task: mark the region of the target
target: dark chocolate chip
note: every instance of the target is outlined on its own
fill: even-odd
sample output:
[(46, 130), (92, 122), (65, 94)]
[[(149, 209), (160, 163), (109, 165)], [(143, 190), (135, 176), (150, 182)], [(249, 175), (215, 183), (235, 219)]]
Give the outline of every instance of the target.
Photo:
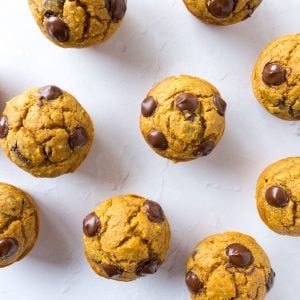
[(84, 234), (88, 237), (92, 237), (96, 235), (100, 232), (101, 228), (101, 223), (97, 215), (93, 212), (92, 212), (85, 217), (83, 221), (83, 230)]
[(147, 200), (146, 203), (145, 203), (147, 216), (150, 221), (156, 223), (162, 223), (165, 219), (164, 213), (161, 207), (157, 202), (149, 200)]
[(226, 248), (226, 255), (228, 256), (229, 260), (229, 265), (231, 266), (245, 268), (252, 264), (254, 260), (253, 256), (250, 250), (241, 244), (235, 243), (230, 245)]
[(142, 104), (141, 105), (141, 112), (144, 117), (148, 117), (152, 116), (155, 111), (157, 107), (157, 103), (153, 97), (151, 96), (143, 100)]
[(276, 274), (275, 273), (273, 270), (274, 269), (271, 269), (268, 279), (266, 286), (267, 286), (267, 291), (268, 291), (273, 287)]
[(191, 271), (189, 271), (186, 275), (185, 281), (188, 288), (191, 293), (195, 294), (199, 293), (202, 290), (203, 286), (203, 282), (202, 284), (198, 277), (198, 276)]
[(122, 272), (117, 266), (109, 264), (101, 264), (101, 267), (104, 272), (105, 272), (108, 277), (113, 278), (118, 277), (122, 275)]
[(10, 150), (23, 162), (27, 164), (30, 164), (31, 163), (30, 159), (29, 159), (22, 154), (19, 149), (17, 145), (13, 145), (15, 146), (12, 146)]
[(69, 40), (70, 34), (69, 32), (70, 30), (67, 24), (57, 16), (50, 16), (46, 19), (45, 23), (46, 29), (50, 37), (60, 42), (66, 42)]
[(55, 86), (52, 86), (48, 85), (50, 86), (45, 86), (39, 89), (38, 92), (40, 96), (40, 99), (48, 100), (52, 100), (56, 99), (62, 95), (63, 93), (61, 89)]
[(207, 0), (207, 6), (209, 11), (214, 17), (219, 18), (225, 18), (229, 16), (234, 11), (236, 4), (238, 0)]
[(11, 257), (17, 253), (18, 249), (18, 243), (16, 239), (12, 238), (5, 238), (0, 240), (0, 259), (7, 259)]
[(227, 105), (225, 101), (218, 95), (214, 95), (213, 98), (213, 102), (217, 109), (217, 112), (222, 116), (224, 116), (226, 111)]
[(124, 16), (126, 12), (127, 8), (127, 0), (105, 0), (105, 6), (111, 18), (114, 23), (118, 23)]
[(0, 139), (4, 139), (7, 136), (9, 129), (8, 121), (6, 116), (2, 115), (0, 117)]
[(136, 270), (136, 274), (139, 276), (143, 276), (156, 273), (158, 270), (161, 264), (161, 263), (159, 260), (155, 259), (146, 259), (140, 262), (139, 263)]
[(81, 127), (77, 127), (70, 135), (68, 141), (70, 148), (72, 149), (83, 146), (87, 143), (88, 139), (88, 135), (85, 129)]
[(269, 205), (274, 206), (272, 207), (282, 208), (287, 206), (289, 202), (289, 200), (288, 193), (282, 188), (278, 186), (273, 186), (269, 188), (268, 188), (265, 194), (265, 198)]
[(166, 150), (168, 147), (168, 143), (163, 133), (157, 130), (152, 130), (148, 133), (147, 138), (147, 140), (148, 144), (154, 148), (161, 150)]
[(205, 142), (200, 145), (198, 151), (197, 149), (196, 155), (197, 157), (202, 156), (206, 156), (210, 154), (213, 150), (215, 147), (215, 142), (211, 140)]
[(189, 93), (182, 93), (176, 98), (175, 103), (176, 107), (181, 111), (183, 112), (187, 112), (192, 114), (196, 111), (198, 104), (198, 99), (196, 95)]
[(56, 13), (55, 12), (51, 10), (47, 10), (46, 12), (45, 10), (44, 16), (48, 18), (52, 16), (56, 16)]
[(269, 63), (265, 65), (262, 75), (262, 78), (265, 84), (269, 86), (278, 86), (282, 84), (285, 81), (286, 73), (285, 69), (279, 64), (277, 63)]

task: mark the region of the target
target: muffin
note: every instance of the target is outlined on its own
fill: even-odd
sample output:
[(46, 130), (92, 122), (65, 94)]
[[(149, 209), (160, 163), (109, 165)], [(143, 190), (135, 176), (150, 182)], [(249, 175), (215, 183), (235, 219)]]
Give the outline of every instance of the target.
[(272, 115), (284, 120), (300, 120), (300, 84), (298, 79), (300, 75), (300, 34), (293, 35), (286, 35), (275, 40), (264, 49), (259, 56), (253, 70), (252, 83), (255, 96), (261, 105)]
[(68, 93), (55, 86), (45, 86), (43, 87), (30, 89), (15, 97), (7, 103), (3, 113), (0, 117), (0, 145), (9, 159), (22, 169), (37, 177), (55, 177), (67, 173), (75, 171), (87, 156), (92, 145), (94, 134), (93, 124), (88, 114), (74, 97)]
[(156, 272), (164, 261), (169, 247), (170, 237), (170, 230), (168, 222), (162, 209), (158, 203), (135, 195), (127, 195), (110, 198), (99, 205), (93, 211), (85, 217), (83, 221), (84, 243), (85, 254), (88, 261), (93, 270), (99, 275), (106, 278), (121, 281), (131, 281), (143, 276), (152, 274)]
[(186, 75), (170, 77), (160, 82), (153, 88), (150, 91), (142, 102), (141, 106), (140, 129), (145, 140), (152, 149), (158, 154), (175, 162), (181, 162), (193, 160), (199, 157), (209, 155), (213, 150), (222, 138), (225, 126), (225, 119), (226, 103), (221, 97), (219, 92), (213, 85), (202, 79)]
[(274, 280), (275, 274), (270, 265), (269, 259), (263, 250), (252, 237), (238, 232), (225, 232), (225, 233), (214, 235), (207, 238), (198, 244), (187, 261), (185, 281), (190, 293), (191, 299), (196, 300), (210, 300), (214, 299), (218, 300), (249, 299), (253, 299), (257, 300), (264, 299), (266, 294), (272, 287)]
[(28, 194), (17, 188), (11, 185), (3, 183), (0, 183), (0, 268), (2, 268), (12, 264), (24, 258), (32, 249), (38, 237), (39, 229), (39, 224), (37, 207)]
[(29, 5), (35, 20), (43, 34), (52, 42), (61, 47), (67, 48), (71, 47), (80, 48), (102, 43), (111, 37), (120, 27), (127, 8), (127, 0), (90, 0), (80, 1), (68, 0), (64, 1), (58, 0), (28, 0)]
[(220, 25), (229, 25), (237, 23), (249, 18), (253, 13), (257, 7), (261, 4), (262, 0), (183, 0), (184, 3), (189, 11), (199, 19), (204, 22), (209, 24)]
[(257, 208), (260, 216), (265, 224), (272, 230), (280, 234), (294, 236), (300, 236), (300, 161), (300, 157), (290, 157), (278, 161), (272, 164), (265, 169), (260, 176), (257, 183), (256, 198)]

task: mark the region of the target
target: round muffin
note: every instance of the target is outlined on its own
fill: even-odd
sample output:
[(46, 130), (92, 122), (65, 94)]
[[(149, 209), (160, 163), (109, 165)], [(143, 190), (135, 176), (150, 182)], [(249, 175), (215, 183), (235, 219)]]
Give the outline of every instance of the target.
[(66, 48), (70, 47), (81, 48), (101, 43), (110, 38), (120, 27), (127, 8), (127, 0), (83, 0), (79, 1), (69, 0), (28, 0), (33, 16), (44, 35), (50, 40), (59, 46)]
[(240, 22), (250, 17), (255, 10), (260, 4), (263, 0), (183, 0), (183, 1), (190, 12), (202, 21), (206, 23), (217, 25), (229, 25)]
[(263, 105), (263, 107), (276, 117), (286, 120), (300, 120), (300, 84), (299, 80), (300, 72), (300, 34), (293, 35), (286, 35), (275, 40), (264, 49), (260, 55), (254, 67), (252, 82), (254, 93), (259, 102)]
[(39, 222), (37, 209), (31, 197), (21, 190), (13, 186), (4, 183), (0, 183), (0, 268), (5, 267), (25, 257), (32, 249), (38, 237), (39, 229)]
[(257, 183), (256, 196), (257, 208), (260, 216), (266, 225), (271, 229), (279, 234), (295, 236), (300, 236), (300, 157), (291, 157), (278, 161), (272, 164), (265, 169), (260, 176)]
[(205, 300), (220, 299), (224, 300), (243, 299), (252, 299), (259, 300), (264, 299), (266, 294), (272, 287), (274, 280), (275, 274), (270, 265), (269, 259), (263, 250), (252, 237), (238, 232), (228, 232), (208, 237), (197, 245), (187, 262), (185, 280), (191, 296), (192, 300)]
[(170, 237), (170, 230), (168, 222), (162, 209), (158, 203), (135, 195), (126, 195), (108, 199), (96, 207), (94, 211), (86, 216), (83, 221), (84, 245), (86, 258), (93, 269), (97, 274), (106, 278), (121, 281), (131, 281), (143, 276), (155, 273), (164, 261), (169, 247)]
[(37, 177), (55, 177), (66, 173), (73, 172), (80, 165), (87, 155), (92, 145), (94, 133), (92, 121), (87, 113), (73, 96), (66, 92), (55, 86), (45, 86), (40, 88), (33, 88), (26, 91), (7, 102), (6, 107), (3, 113), (0, 117), (0, 144), (7, 156), (19, 167)]
[(186, 75), (170, 77), (160, 82), (151, 90), (143, 101), (141, 107), (140, 128), (145, 140), (152, 148), (156, 153), (175, 162), (180, 162), (192, 160), (210, 154), (220, 140), (223, 135), (225, 124), (225, 118), (226, 104), (215, 87), (204, 80)]

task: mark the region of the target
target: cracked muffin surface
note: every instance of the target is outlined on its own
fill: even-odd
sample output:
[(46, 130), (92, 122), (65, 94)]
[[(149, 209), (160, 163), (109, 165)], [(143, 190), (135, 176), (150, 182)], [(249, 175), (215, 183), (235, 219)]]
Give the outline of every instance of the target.
[(84, 243), (85, 254), (88, 261), (93, 270), (99, 275), (103, 277), (120, 281), (131, 281), (143, 276), (149, 275), (155, 273), (164, 261), (169, 247), (170, 237), (170, 228), (166, 217), (162, 209), (159, 204), (155, 202), (136, 195), (127, 195), (110, 198), (96, 207), (93, 212), (87, 215), (83, 221)]
[(28, 0), (33, 16), (41, 30), (47, 38), (59, 46), (66, 48), (70, 47), (81, 48), (101, 43), (110, 38), (117, 30), (120, 27), (127, 8), (127, 0)]
[(180, 162), (192, 160), (210, 154), (218, 143), (223, 135), (225, 124), (225, 119), (226, 103), (221, 97), (217, 89), (209, 83), (199, 78), (186, 75), (180, 75), (167, 78), (153, 87), (143, 101), (141, 106), (140, 129), (145, 140), (156, 153), (175, 162)]
[(37, 239), (39, 230), (38, 214), (36, 206), (30, 196), (21, 190), (8, 184), (0, 183), (0, 268), (5, 267), (15, 262), (20, 260), (28, 254), (33, 247)]
[(194, 15), (201, 20), (206, 23), (217, 25), (229, 25), (240, 22), (250, 17), (258, 6), (261, 4), (262, 0), (183, 0), (184, 3), (189, 11)]
[(275, 40), (266, 47), (261, 53), (254, 67), (252, 79), (252, 84), (255, 96), (264, 108), (276, 117), (286, 120), (300, 120), (300, 46), (300, 34), (296, 34), (294, 35), (286, 35)]
[(269, 259), (263, 250), (252, 237), (238, 232), (226, 232), (221, 234), (213, 235), (205, 239), (197, 245), (187, 262), (186, 269), (186, 284), (190, 292), (191, 299), (196, 300), (230, 300), (255, 299), (257, 300), (264, 299), (266, 294), (272, 287), (275, 278), (275, 274), (270, 265)]
[(6, 106), (3, 113), (0, 117), (0, 144), (6, 155), (19, 167), (37, 177), (55, 177), (67, 173), (75, 171), (86, 157), (89, 151), (93, 141), (94, 131), (92, 122), (88, 114), (74, 97), (68, 93), (55, 86), (45, 86), (40, 88), (33, 88), (26, 91), (7, 102)]
[(268, 227), (279, 234), (295, 236), (300, 236), (300, 157), (290, 157), (276, 162), (267, 167), (260, 176), (257, 183), (256, 196), (257, 209), (261, 218)]

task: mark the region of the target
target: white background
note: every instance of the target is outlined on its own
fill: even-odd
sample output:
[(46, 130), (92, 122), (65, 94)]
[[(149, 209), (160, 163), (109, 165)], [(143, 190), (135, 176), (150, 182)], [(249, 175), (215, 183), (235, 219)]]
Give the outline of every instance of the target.
[[(0, 0), (0, 108), (4, 109), (4, 102), (26, 89), (38, 85), (55, 84), (75, 95), (90, 114), (95, 124), (96, 136), (93, 148), (86, 162), (73, 174), (54, 179), (37, 179), (19, 169), (0, 153), (0, 181), (15, 184), (31, 194), (38, 204), (41, 214), (41, 233), (35, 248), (24, 260), (0, 271), (0, 299), (18, 300), (103, 299), (183, 300), (189, 298), (184, 283), (185, 261), (195, 245), (203, 238), (211, 234), (231, 230), (240, 231), (254, 236), (268, 254), (277, 275), (275, 285), (267, 299), (280, 300), (299, 300), (300, 255), (300, 239), (280, 236), (267, 229), (258, 216), (255, 204), (255, 186), (258, 175), (269, 164), (284, 157), (300, 154), (300, 123), (282, 121), (266, 113), (255, 100), (251, 87), (251, 72), (258, 54), (266, 44), (282, 34), (295, 33), (300, 27), (299, 0), (265, 0), (251, 19), (240, 24), (224, 28), (204, 25), (188, 13), (180, 0), (129, 0), (126, 18), (122, 27), (111, 40), (100, 46), (81, 50), (60, 49), (43, 37), (32, 18), (26, 1), (16, 0)], [(82, 218), (100, 202), (111, 196), (126, 193), (136, 193), (160, 202), (168, 216), (172, 229), (172, 242), (167, 261), (157, 274), (129, 283), (114, 282), (100, 278), (91, 270), (84, 257), (82, 243)], [(182, 73), (200, 76), (217, 86), (228, 105), (226, 133), (220, 144), (209, 157), (186, 163), (174, 164), (155, 155), (142, 139), (138, 126), (140, 103), (154, 83), (167, 76)]]

